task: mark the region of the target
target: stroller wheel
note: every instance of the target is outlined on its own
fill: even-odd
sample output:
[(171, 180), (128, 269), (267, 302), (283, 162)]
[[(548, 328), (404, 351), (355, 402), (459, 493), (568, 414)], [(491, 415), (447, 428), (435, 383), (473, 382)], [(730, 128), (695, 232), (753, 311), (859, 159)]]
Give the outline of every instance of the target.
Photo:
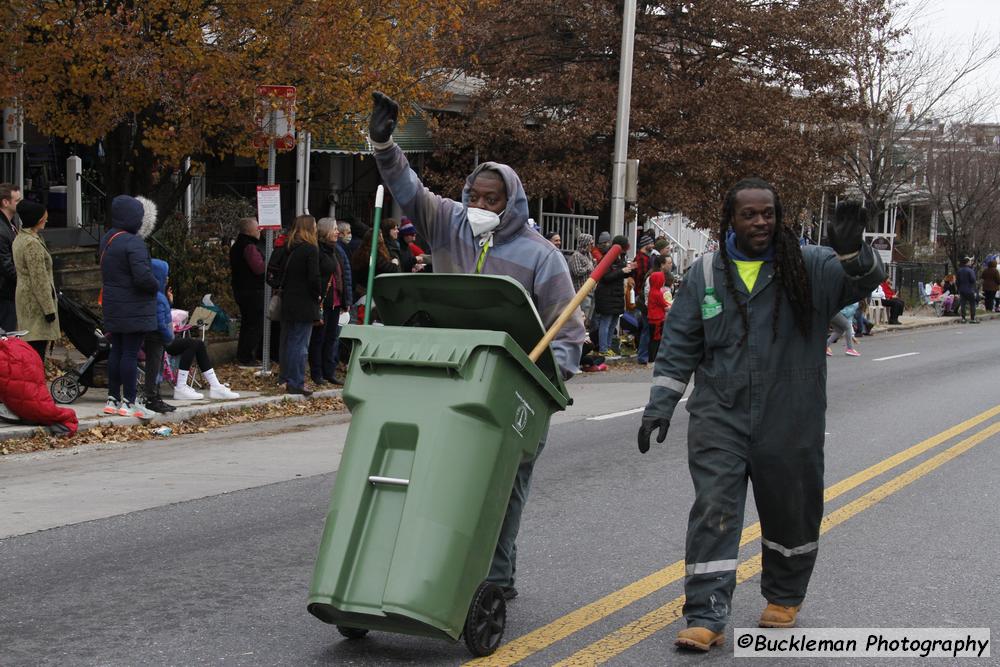
[(54, 401), (60, 404), (68, 404), (72, 403), (84, 393), (87, 387), (81, 386), (78, 375), (69, 373), (54, 379), (50, 385), (50, 392)]

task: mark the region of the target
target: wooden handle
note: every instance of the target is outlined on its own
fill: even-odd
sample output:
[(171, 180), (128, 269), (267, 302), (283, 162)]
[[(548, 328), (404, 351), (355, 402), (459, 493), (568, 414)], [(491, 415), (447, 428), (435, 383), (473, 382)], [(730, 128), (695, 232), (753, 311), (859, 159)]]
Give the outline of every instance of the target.
[(544, 351), (551, 343), (554, 338), (565, 324), (580, 306), (583, 301), (596, 286), (601, 277), (606, 273), (622, 251), (622, 246), (614, 245), (608, 251), (583, 285), (542, 338), (529, 354), (531, 361), (536, 363)]

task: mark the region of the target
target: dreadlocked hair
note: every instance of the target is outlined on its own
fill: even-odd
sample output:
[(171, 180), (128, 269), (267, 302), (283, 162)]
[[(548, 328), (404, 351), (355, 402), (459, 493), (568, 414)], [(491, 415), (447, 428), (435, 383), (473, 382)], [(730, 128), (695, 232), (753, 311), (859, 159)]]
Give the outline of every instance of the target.
[[(774, 279), (781, 287), (791, 306), (796, 326), (804, 337), (809, 335), (811, 328), (812, 295), (810, 282), (798, 240), (792, 231), (783, 224), (783, 209), (777, 192), (773, 186), (760, 178), (748, 178), (737, 182), (727, 193), (724, 201), (719, 235), (720, 241), (720, 253), (723, 260), (726, 288), (737, 305), (743, 323), (744, 333), (737, 345), (741, 346), (749, 335), (749, 325), (746, 306), (737, 296), (726, 244), (726, 239), (735, 211), (735, 197), (739, 191), (751, 189), (762, 189), (771, 192), (774, 201), (775, 217), (775, 229), (773, 239), (775, 250), (774, 267)], [(777, 340), (779, 317), (783, 299), (776, 297), (772, 317), (772, 339)]]

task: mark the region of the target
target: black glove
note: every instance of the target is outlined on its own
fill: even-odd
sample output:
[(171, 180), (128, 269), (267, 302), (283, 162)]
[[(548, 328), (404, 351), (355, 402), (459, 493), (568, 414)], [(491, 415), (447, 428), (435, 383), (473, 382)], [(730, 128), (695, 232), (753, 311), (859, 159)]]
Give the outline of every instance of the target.
[(669, 419), (661, 417), (649, 417), (643, 416), (638, 435), (638, 448), (641, 454), (648, 451), (650, 447), (650, 437), (653, 432), (658, 429), (658, 435), (656, 441), (661, 444), (664, 442), (670, 423)]
[(55, 321), (56, 319), (56, 314), (54, 313), (49, 313), (44, 316), (45, 320), (47, 323), (51, 323)]
[(369, 127), (369, 135), (372, 141), (379, 143), (388, 142), (391, 138), (397, 123), (399, 108), (398, 104), (387, 96), (380, 92), (373, 92), (373, 107)]
[(835, 209), (834, 218), (829, 225), (829, 243), (838, 255), (849, 255), (860, 250), (863, 240), (863, 235), (867, 222), (867, 211), (859, 202), (840, 202)]

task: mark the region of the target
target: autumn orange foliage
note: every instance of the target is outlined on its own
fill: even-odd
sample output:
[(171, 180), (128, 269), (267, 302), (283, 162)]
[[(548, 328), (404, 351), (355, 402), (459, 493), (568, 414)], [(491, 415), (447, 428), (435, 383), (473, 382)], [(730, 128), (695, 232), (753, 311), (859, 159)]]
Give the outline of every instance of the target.
[(373, 91), (379, 89), (408, 101), (426, 100), (444, 56), (455, 52), (457, 41), (447, 38), (459, 28), (466, 3), (458, 0), (267, 0), (145, 0), (137, 1), (8, 0), (0, 11), (0, 31), (3, 53), (0, 63), (0, 98), (17, 97), (29, 121), (46, 133), (86, 145), (103, 139), (108, 156), (110, 192), (151, 193), (162, 203), (173, 188), (166, 177), (179, 167), (185, 157), (201, 158), (231, 154), (252, 154), (254, 93), (256, 84), (286, 84), (298, 87), (297, 125), (327, 139), (357, 137)]

